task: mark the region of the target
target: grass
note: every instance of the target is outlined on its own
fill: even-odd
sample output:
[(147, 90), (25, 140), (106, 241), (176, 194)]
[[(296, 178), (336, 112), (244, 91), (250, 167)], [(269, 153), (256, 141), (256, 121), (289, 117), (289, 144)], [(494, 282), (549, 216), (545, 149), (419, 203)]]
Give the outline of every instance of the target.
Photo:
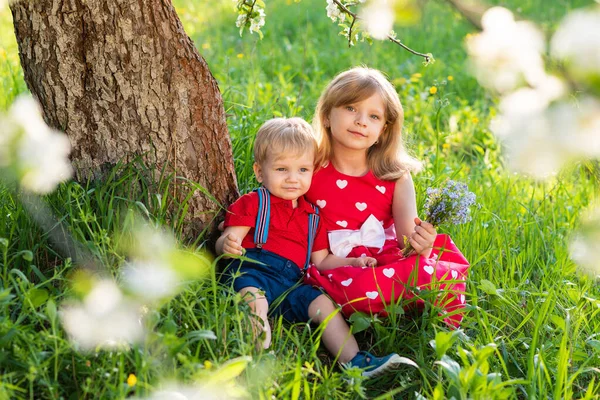
[[(305, 0), (300, 3), (268, 4), (264, 39), (260, 42), (255, 35), (238, 36), (230, 3), (174, 2), (186, 29), (207, 61), (223, 92), (240, 188), (243, 193), (255, 187), (251, 155), (253, 136), (261, 122), (276, 115), (301, 116), (310, 120), (320, 91), (335, 73), (360, 63), (384, 70), (398, 89), (406, 114), (405, 132), (415, 155), (425, 161), (426, 170), (414, 178), (420, 205), (426, 188), (451, 176), (468, 183), (481, 205), (470, 224), (447, 229), (472, 264), (467, 290), (469, 308), (461, 331), (448, 332), (431, 306), (417, 315), (392, 315), (387, 319), (370, 319), (370, 328), (357, 334), (362, 347), (380, 353), (395, 351), (415, 361), (419, 368), (407, 366), (397, 372), (371, 381), (347, 383), (353, 372), (342, 372), (318, 343), (319, 329), (273, 321), (273, 354), (253, 350), (247, 310), (236, 295), (229, 294), (211, 278), (191, 283), (186, 290), (149, 315), (148, 322), (153, 331), (144, 344), (127, 351), (79, 353), (69, 343), (57, 319), (57, 305), (78, 293), (70, 284), (79, 263), (90, 260), (115, 275), (125, 258), (113, 239), (132, 209), (145, 214), (156, 224), (168, 224), (180, 236), (183, 207), (166, 207), (169, 179), (149, 183), (139, 171), (153, 168), (140, 162), (116, 166), (105, 182), (69, 182), (44, 200), (54, 217), (45, 226), (32, 218), (30, 202), (2, 185), (0, 191), (0, 246), (3, 282), (0, 292), (0, 398), (118, 398), (147, 395), (166, 379), (194, 380), (215, 378), (215, 370), (238, 357), (253, 357), (238, 380), (248, 388), (252, 398), (336, 399), (351, 398), (599, 398), (598, 367), (600, 363), (600, 290), (596, 282), (578, 274), (568, 252), (568, 242), (583, 210), (598, 198), (598, 181), (593, 165), (576, 165), (550, 181), (538, 183), (506, 171), (499, 146), (487, 128), (495, 112), (495, 99), (486, 94), (469, 75), (462, 41), (472, 28), (442, 2), (428, 2), (420, 26), (398, 28), (399, 38), (416, 50), (433, 53), (438, 61), (425, 69), (417, 58), (388, 43), (360, 44), (349, 50), (325, 14), (323, 2)], [(6, 109), (17, 94), (25, 91), (9, 15), (0, 14), (0, 109)], [(551, 30), (569, 9), (593, 3), (589, 1), (496, 1)], [(75, 240), (59, 246), (64, 230)], [(138, 379), (134, 388), (125, 383), (132, 372)], [(435, 95), (429, 94), (432, 86), (439, 88)]]

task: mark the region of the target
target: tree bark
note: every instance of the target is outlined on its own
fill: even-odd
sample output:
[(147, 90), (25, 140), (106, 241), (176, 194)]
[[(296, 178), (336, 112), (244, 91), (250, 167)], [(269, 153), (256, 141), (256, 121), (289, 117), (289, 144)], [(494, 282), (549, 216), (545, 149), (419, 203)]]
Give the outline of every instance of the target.
[[(142, 155), (147, 162), (156, 163), (158, 172), (163, 167), (204, 187), (217, 201), (226, 206), (238, 196), (230, 138), (227, 129), (222, 98), (216, 82), (207, 65), (185, 32), (170, 0), (21, 0), (10, 4), (25, 80), (30, 90), (42, 105), (46, 123), (67, 133), (72, 145), (72, 160), (78, 180), (101, 176), (107, 166)], [(198, 233), (211, 222), (221, 208), (197, 189), (190, 203), (188, 213), (189, 233)], [(182, 201), (181, 179), (172, 184), (175, 197)]]

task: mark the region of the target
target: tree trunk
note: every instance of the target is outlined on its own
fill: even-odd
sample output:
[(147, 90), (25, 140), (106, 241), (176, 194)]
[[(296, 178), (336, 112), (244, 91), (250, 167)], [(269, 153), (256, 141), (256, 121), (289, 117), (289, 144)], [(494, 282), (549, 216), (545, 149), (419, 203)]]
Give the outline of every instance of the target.
[[(104, 169), (120, 160), (128, 161), (137, 155), (143, 155), (145, 160), (156, 164), (159, 171), (163, 167), (204, 187), (222, 205), (229, 205), (238, 195), (231, 144), (227, 129), (222, 98), (215, 80), (204, 61), (185, 32), (170, 0), (21, 0), (10, 4), (25, 80), (30, 90), (42, 105), (46, 123), (67, 133), (72, 145), (72, 160), (78, 180), (101, 176)], [(197, 233), (213, 220), (220, 207), (197, 190), (188, 207), (189, 233)], [(183, 191), (176, 188), (183, 183), (173, 181), (174, 195), (182, 201)]]

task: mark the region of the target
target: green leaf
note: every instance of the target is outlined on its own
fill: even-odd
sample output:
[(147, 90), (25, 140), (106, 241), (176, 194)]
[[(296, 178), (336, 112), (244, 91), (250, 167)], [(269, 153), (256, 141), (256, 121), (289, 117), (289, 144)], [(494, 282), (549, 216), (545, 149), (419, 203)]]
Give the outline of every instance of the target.
[(33, 259), (33, 253), (31, 251), (27, 250), (23, 251), (22, 252), (22, 258), (27, 261), (31, 262)]
[(600, 353), (600, 340), (592, 339), (591, 339), (587, 341), (586, 344), (593, 348), (595, 351)]
[(44, 289), (34, 288), (33, 288), (28, 291), (27, 296), (28, 299), (31, 303), (34, 308), (36, 308), (42, 305), (48, 299), (49, 295), (48, 291)]
[(484, 292), (490, 295), (497, 295), (497, 289), (494, 284), (490, 281), (485, 279), (481, 281), (479, 286), (477, 287), (480, 289)]
[(353, 333), (357, 333), (365, 330), (369, 328), (371, 324), (371, 318), (365, 314), (358, 312), (356, 312), (348, 319), (351, 324)]
[(57, 314), (57, 308), (55, 303), (53, 299), (49, 299), (46, 304), (46, 313), (52, 323), (56, 322)]
[(225, 383), (230, 381), (234, 379), (240, 375), (245, 369), (252, 358), (248, 356), (243, 356), (231, 360), (226, 363), (211, 375), (209, 379), (209, 383)]
[(441, 331), (436, 334), (435, 340), (430, 341), (430, 345), (435, 349), (436, 353), (438, 359), (441, 359), (445, 354), (453, 345), (457, 339), (460, 331), (456, 330), (451, 332), (443, 332)]
[(7, 248), (9, 244), (9, 243), (8, 239), (1, 237), (0, 238), (0, 246), (5, 247), (3, 248)]

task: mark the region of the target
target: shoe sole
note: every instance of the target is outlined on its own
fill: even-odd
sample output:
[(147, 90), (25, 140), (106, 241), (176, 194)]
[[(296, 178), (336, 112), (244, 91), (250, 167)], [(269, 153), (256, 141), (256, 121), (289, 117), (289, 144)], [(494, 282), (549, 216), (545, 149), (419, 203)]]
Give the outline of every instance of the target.
[(377, 368), (373, 370), (367, 371), (363, 371), (362, 376), (369, 378), (375, 377), (383, 374), (388, 371), (393, 370), (397, 368), (401, 365), (401, 358), (397, 353), (395, 355), (389, 358), (385, 363), (381, 365)]

